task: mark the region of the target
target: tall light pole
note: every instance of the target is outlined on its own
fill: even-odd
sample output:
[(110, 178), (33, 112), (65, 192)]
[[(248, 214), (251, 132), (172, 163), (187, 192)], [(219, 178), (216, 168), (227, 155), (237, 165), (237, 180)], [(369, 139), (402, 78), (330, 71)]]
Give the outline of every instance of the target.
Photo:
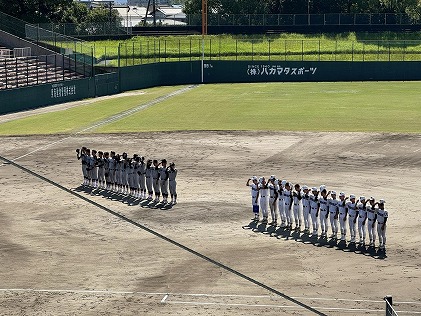
[(207, 35), (207, 13), (208, 15), (207, 8), (207, 0), (202, 0), (202, 50), (201, 75), (201, 80), (202, 84), (204, 81), (204, 66), (205, 48), (205, 35)]
[(307, 6), (308, 20), (308, 24), (309, 26), (311, 22), (310, 19), (310, 0), (307, 0)]

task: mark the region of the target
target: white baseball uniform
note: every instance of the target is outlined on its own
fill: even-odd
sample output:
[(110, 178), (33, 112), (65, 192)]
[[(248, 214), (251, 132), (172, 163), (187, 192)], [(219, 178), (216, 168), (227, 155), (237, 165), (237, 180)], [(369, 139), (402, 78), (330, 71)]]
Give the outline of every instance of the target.
[(300, 189), (300, 191), (295, 191), (293, 194), (293, 210), (295, 225), (295, 226), (298, 230), (301, 226), (301, 220), (303, 205), (302, 201), (303, 197), (303, 194)]
[(287, 226), (291, 227), (292, 225), (292, 192), (286, 189), (284, 189), (283, 192), (284, 201)]
[(365, 205), (362, 203), (361, 202), (358, 206), (358, 230), (360, 239), (360, 243), (365, 243), (366, 233), (366, 227), (367, 213)]
[(375, 233), (376, 227), (376, 222), (377, 216), (376, 212), (377, 210), (375, 208), (368, 204), (366, 208), (367, 216), (367, 228), (370, 241), (370, 245), (373, 246), (375, 245), (376, 235), (376, 231)]
[(278, 192), (278, 207), (280, 215), (281, 223), (281, 227), (285, 227), (286, 221), (285, 203), (284, 202), (283, 187), (279, 185), (277, 186)]
[(308, 231), (309, 231), (310, 225), (309, 216), (310, 218), (310, 195), (308, 194), (303, 194), (302, 202), (303, 210), (303, 214), (305, 230)]
[(349, 227), (351, 238), (350, 242), (355, 242), (356, 234), (356, 226), (357, 208), (357, 202), (353, 203), (350, 201), (346, 203), (346, 206), (348, 215), (348, 219)]
[(379, 239), (379, 246), (380, 248), (384, 248), (386, 243), (386, 220), (388, 217), (388, 212), (384, 209), (385, 210), (379, 209), (377, 209), (377, 231)]
[(332, 233), (332, 237), (336, 238), (338, 231), (338, 206), (339, 202), (337, 199), (329, 198), (328, 199), (328, 204), (329, 216), (331, 225)]
[(273, 223), (277, 223), (277, 207), (276, 196), (277, 198), (276, 186), (271, 182), (268, 183), (269, 195), (269, 206), (271, 214), (272, 221)]
[(346, 200), (344, 199), (343, 201), (341, 200), (338, 201), (339, 221), (341, 233), (341, 240), (345, 241), (346, 240), (347, 226), (346, 222), (347, 216)]
[(313, 230), (313, 235), (317, 237), (319, 225), (318, 217), (319, 215), (319, 200), (317, 195), (311, 194), (310, 197), (310, 213), (312, 222)]
[(258, 189), (259, 187), (260, 204), (260, 208), (263, 216), (263, 220), (266, 221), (267, 221), (268, 215), (268, 189), (266, 185), (260, 184), (259, 183)]
[(322, 196), (319, 198), (320, 208), (320, 215), (319, 220), (320, 218), (320, 223), (322, 234), (322, 236), (327, 234), (328, 226), (328, 203), (327, 199)]

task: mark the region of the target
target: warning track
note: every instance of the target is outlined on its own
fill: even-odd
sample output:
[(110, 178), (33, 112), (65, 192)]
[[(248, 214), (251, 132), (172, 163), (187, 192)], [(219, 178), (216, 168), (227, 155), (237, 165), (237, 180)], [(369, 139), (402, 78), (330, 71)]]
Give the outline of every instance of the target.
[(240, 272), (195, 250), (176, 241), (129, 218), (115, 211), (67, 188), (62, 185), (43, 176), (15, 162), (4, 157), (0, 156), (0, 159), (3, 160), (5, 164), (11, 165), (23, 171), (68, 193), (112, 215), (153, 235), (208, 262), (258, 286), (303, 308), (317, 315), (327, 315), (322, 312), (282, 292), (263, 283)]

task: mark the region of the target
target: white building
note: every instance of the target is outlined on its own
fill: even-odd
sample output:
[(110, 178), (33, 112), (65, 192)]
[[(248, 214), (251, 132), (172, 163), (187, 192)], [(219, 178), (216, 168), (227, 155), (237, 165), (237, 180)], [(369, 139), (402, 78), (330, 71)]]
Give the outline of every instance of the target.
[[(125, 27), (132, 27), (137, 26), (144, 22), (145, 16), (147, 24), (153, 24), (154, 19), (154, 15), (152, 11), (152, 5), (148, 11), (148, 16), (146, 17), (146, 7), (136, 6), (132, 6), (116, 6), (114, 7), (119, 13), (123, 20), (121, 24)], [(155, 12), (155, 17), (157, 25), (186, 25), (186, 15), (182, 12), (182, 8), (179, 6), (157, 6)]]

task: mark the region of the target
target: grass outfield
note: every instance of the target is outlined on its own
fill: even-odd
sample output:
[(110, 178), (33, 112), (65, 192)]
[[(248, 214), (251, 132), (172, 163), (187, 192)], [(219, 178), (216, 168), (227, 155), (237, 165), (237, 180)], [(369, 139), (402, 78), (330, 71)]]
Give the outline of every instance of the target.
[(48, 134), (69, 133), (78, 131), (96, 122), (101, 121), (113, 115), (135, 107), (143, 103), (150, 101), (167, 94), (180, 88), (178, 85), (173, 87), (163, 87), (147, 89), (144, 94), (140, 94), (128, 96), (116, 97), (112, 97), (108, 99), (94, 102), (84, 105), (60, 111), (35, 115), (28, 117), (7, 122), (0, 124), (0, 135), (19, 135), (42, 134)]
[[(337, 131), (421, 133), (420, 82), (347, 82), (345, 83), (271, 83), (202, 85), (188, 92), (174, 97), (131, 116), (98, 128), (95, 133), (108, 133), (154, 131), (195, 130), (268, 130), (291, 131)], [(0, 124), (0, 135), (37, 134), (66, 133), (80, 129), (88, 125), (129, 108), (139, 105), (153, 98), (176, 89), (175, 87), (162, 87), (145, 90), (145, 95), (121, 98), (115, 98), (68, 110), (40, 115)]]

